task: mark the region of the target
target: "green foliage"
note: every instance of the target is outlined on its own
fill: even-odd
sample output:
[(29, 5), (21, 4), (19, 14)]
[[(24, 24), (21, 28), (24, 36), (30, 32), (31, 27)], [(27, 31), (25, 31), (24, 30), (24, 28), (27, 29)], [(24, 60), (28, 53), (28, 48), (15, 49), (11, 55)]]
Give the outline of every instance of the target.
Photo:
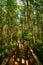
[(32, 38), (32, 32), (29, 30), (25, 30), (22, 36), (22, 38), (23, 38), (28, 41)]
[[(18, 38), (22, 38), (21, 37), (27, 41), (31, 43), (28, 43), (31, 45), (32, 42), (32, 45), (36, 45), (35, 48), (36, 50), (37, 48), (38, 53), (39, 53), (43, 52), (40, 50), (43, 50), (43, 46), (37, 46), (37, 44), (42, 44), (43, 42), (43, 6), (42, 8), (43, 4), (43, 0), (26, 0), (28, 1), (24, 0), (21, 0), (23, 4), (23, 5), (18, 6), (17, 2), (15, 1), (17, 0), (2, 0), (2, 5), (0, 5), (0, 35), (1, 33), (0, 38), (0, 51), (1, 49), (0, 53), (3, 57), (3, 55), (6, 56), (10, 56), (10, 54), (12, 51), (13, 47), (16, 47), (17, 46)], [(33, 43), (33, 40), (35, 40), (35, 43)]]
[(42, 44), (42, 40), (37, 39), (36, 42), (36, 44)]
[(38, 44), (34, 46), (34, 51), (37, 55), (41, 61), (42, 63), (43, 59), (43, 44), (39, 45), (41, 44)]

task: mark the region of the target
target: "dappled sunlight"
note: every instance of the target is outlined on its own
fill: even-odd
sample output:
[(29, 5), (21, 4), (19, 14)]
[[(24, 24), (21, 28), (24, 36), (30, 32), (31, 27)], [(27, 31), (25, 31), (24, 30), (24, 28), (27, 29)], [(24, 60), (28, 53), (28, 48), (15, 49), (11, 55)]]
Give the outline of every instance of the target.
[(0, 0), (0, 65), (43, 65), (43, 0)]
[(25, 64), (25, 60), (23, 58), (22, 60), (22, 64)]

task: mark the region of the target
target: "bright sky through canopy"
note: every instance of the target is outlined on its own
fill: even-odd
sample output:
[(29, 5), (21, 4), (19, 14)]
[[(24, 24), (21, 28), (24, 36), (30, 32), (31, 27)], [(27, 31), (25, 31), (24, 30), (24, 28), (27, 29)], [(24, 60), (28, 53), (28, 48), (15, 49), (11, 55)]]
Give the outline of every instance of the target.
[(16, 0), (18, 4), (18, 5), (22, 5), (24, 4), (20, 1), (22, 0)]

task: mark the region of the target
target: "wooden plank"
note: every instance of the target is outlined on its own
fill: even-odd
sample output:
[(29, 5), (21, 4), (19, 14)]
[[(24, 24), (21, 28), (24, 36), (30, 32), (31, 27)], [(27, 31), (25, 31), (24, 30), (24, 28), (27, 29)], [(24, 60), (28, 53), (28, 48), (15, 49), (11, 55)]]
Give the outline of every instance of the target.
[(23, 58), (22, 60), (22, 64), (25, 64), (25, 60)]

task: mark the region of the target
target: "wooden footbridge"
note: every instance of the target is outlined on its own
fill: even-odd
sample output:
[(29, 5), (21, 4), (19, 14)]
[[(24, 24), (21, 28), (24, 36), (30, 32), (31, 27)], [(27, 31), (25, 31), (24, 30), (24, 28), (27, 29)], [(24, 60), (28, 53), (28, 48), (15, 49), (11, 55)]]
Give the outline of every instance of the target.
[(36, 62), (36, 60), (33, 55), (29, 48), (28, 47), (25, 49), (19, 49), (19, 47), (16, 47), (16, 48), (12, 56), (11, 56), (6, 64), (7, 65), (41, 65), (41, 64)]

